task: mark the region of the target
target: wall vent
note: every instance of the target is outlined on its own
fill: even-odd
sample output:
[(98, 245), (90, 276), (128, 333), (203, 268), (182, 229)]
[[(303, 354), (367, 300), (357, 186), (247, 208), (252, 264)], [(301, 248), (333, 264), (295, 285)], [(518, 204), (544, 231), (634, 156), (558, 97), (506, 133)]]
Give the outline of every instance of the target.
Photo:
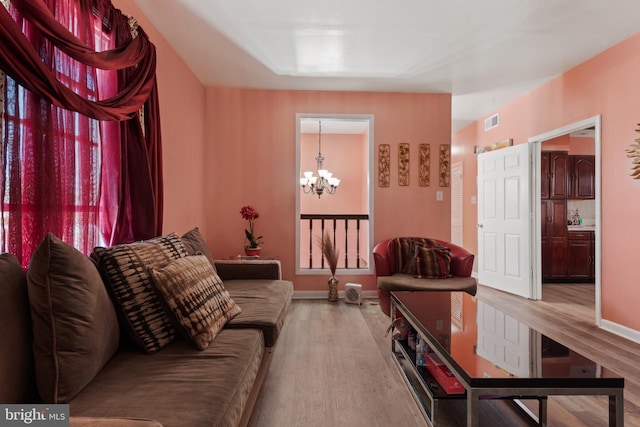
[(496, 113), (496, 114), (484, 120), (484, 130), (485, 132), (499, 126), (499, 114)]

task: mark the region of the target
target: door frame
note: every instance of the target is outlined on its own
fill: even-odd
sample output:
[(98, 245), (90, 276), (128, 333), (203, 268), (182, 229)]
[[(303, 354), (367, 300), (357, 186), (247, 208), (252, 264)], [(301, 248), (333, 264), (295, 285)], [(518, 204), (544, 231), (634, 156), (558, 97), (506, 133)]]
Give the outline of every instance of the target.
[(591, 127), (595, 128), (595, 234), (595, 324), (601, 326), (602, 317), (601, 312), (601, 198), (601, 114), (539, 135), (528, 138), (528, 142), (533, 145), (532, 167), (534, 172), (534, 187), (532, 204), (533, 208), (532, 220), (535, 237), (532, 241), (532, 263), (535, 267), (532, 280), (532, 291), (533, 299), (542, 299), (542, 268), (541, 245), (541, 200), (539, 196), (541, 192), (541, 151), (542, 142), (573, 132)]

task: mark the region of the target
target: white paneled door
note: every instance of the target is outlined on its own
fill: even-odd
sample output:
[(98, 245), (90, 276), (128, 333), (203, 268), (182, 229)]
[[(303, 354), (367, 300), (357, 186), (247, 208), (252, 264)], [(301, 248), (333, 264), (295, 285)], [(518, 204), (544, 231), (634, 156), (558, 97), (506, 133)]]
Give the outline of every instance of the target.
[(531, 179), (530, 144), (525, 143), (498, 150), (478, 154), (478, 279), (481, 284), (532, 299), (530, 242), (531, 236), (531, 222), (530, 218), (531, 208), (530, 185)]

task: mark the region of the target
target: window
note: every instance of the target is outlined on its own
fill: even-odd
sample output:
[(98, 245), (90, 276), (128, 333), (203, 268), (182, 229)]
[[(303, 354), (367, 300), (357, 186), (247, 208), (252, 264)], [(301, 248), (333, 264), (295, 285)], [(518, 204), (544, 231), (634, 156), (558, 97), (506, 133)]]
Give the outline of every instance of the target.
[[(27, 264), (40, 238), (49, 231), (87, 254), (95, 246), (104, 244), (99, 225), (100, 217), (102, 150), (105, 135), (113, 135), (113, 126), (117, 130), (118, 124), (99, 121), (53, 105), (47, 101), (39, 98), (7, 76), (0, 74), (6, 86), (0, 103), (2, 171), (2, 222), (0, 228), (1, 252), (12, 252), (22, 259), (23, 266)], [(23, 33), (39, 50), (42, 61), (54, 70), (58, 80), (78, 94), (90, 100), (104, 99), (113, 95), (117, 89), (117, 72), (97, 70), (68, 57), (35, 31), (28, 22), (19, 20)], [(78, 37), (92, 33), (79, 23), (82, 18), (75, 2), (61, 5), (55, 11), (57, 19)], [(116, 45), (103, 26), (102, 20), (94, 15), (89, 28), (93, 30), (91, 38), (82, 40), (96, 51), (113, 49)]]

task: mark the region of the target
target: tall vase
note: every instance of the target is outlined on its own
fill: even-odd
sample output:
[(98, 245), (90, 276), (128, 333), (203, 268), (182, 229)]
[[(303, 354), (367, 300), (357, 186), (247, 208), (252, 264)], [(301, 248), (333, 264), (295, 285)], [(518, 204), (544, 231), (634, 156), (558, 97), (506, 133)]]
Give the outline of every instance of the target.
[(328, 301), (331, 302), (336, 302), (339, 300), (338, 293), (338, 289), (339, 281), (335, 276), (331, 276), (328, 282), (329, 290), (328, 297)]

